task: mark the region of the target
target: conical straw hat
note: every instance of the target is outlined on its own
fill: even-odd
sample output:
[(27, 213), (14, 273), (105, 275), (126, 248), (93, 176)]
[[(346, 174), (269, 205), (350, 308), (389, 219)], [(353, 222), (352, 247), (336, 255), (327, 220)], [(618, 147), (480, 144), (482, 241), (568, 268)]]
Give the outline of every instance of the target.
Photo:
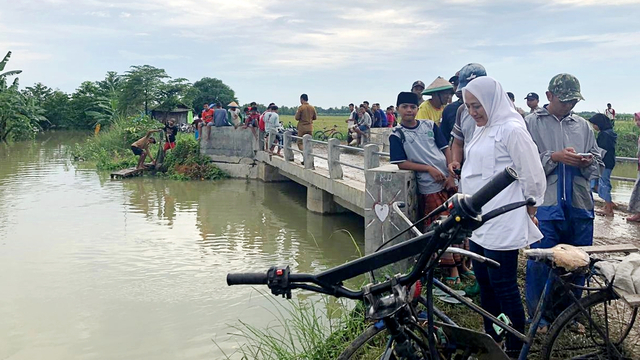
[(439, 76), (421, 93), (424, 95), (432, 94), (440, 91), (447, 90), (453, 90), (453, 85), (443, 78)]
[(226, 106), (230, 107), (239, 107), (239, 105), (234, 101), (233, 101)]

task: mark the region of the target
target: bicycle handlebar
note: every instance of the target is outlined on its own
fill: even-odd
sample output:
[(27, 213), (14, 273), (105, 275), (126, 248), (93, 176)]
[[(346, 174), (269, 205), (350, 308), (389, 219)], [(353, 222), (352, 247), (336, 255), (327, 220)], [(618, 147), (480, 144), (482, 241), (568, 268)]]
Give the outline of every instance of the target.
[[(420, 249), (413, 254), (424, 253), (428, 250), (416, 247), (419, 241), (432, 238), (434, 233), (439, 234), (445, 233), (457, 226), (478, 226), (483, 223), (479, 216), (482, 207), (494, 197), (517, 179), (517, 173), (511, 168), (507, 167), (504, 171), (494, 177), (475, 194), (471, 196), (457, 194), (447, 201), (451, 214), (439, 224), (436, 231), (431, 231), (418, 237), (385, 250), (385, 255), (404, 246)], [(316, 276), (309, 274), (289, 274), (289, 267), (283, 268), (272, 267), (265, 273), (227, 273), (227, 285), (268, 285), (274, 295), (286, 295), (289, 299), (291, 295), (290, 289), (300, 288), (353, 299), (362, 299), (365, 290), (355, 291), (345, 288), (340, 281), (336, 284), (329, 284), (321, 282)], [(412, 284), (419, 279), (423, 270), (422, 265), (426, 266), (428, 257), (421, 256), (420, 260), (410, 273), (397, 278), (397, 282), (403, 286)], [(389, 280), (372, 286), (368, 289), (371, 293), (376, 295), (390, 290), (393, 282)], [(376, 256), (384, 256), (378, 252), (353, 261), (361, 264), (364, 259), (370, 260)], [(440, 244), (436, 241), (429, 241), (427, 248), (435, 252)], [(321, 287), (316, 287), (303, 283), (306, 282), (315, 284)], [(343, 268), (348, 267), (349, 263), (340, 266)]]
[(268, 278), (267, 273), (228, 273), (227, 276), (227, 285), (267, 285)]

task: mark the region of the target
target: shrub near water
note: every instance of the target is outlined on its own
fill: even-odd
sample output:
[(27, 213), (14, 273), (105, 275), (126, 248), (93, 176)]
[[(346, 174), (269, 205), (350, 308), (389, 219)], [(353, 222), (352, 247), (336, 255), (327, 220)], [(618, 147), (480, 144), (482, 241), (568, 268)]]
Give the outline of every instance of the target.
[[(162, 128), (162, 124), (147, 117), (138, 118), (118, 119), (106, 130), (101, 131), (97, 136), (90, 137), (85, 143), (77, 146), (72, 152), (72, 156), (94, 163), (99, 170), (116, 170), (136, 166), (139, 158), (131, 152), (131, 144), (145, 135), (150, 130)], [(214, 180), (227, 177), (227, 174), (215, 166), (209, 159), (199, 154), (199, 145), (192, 135), (178, 133), (176, 147), (168, 152), (162, 168), (170, 178), (181, 180)], [(160, 144), (150, 146), (150, 153), (156, 158)], [(153, 135), (157, 140), (161, 140), (162, 132)]]
[[(72, 151), (72, 155), (77, 158), (82, 158), (87, 161), (94, 162), (99, 170), (116, 170), (137, 165), (138, 157), (133, 154), (131, 150), (131, 144), (145, 135), (149, 130), (161, 128), (162, 124), (147, 117), (139, 118), (120, 118), (114, 121), (107, 130), (101, 131), (97, 136), (91, 137), (82, 145), (76, 145), (76, 148)], [(157, 146), (152, 146), (149, 151), (154, 155), (157, 151)]]
[(184, 180), (216, 180), (228, 177), (228, 175), (213, 164), (209, 158), (200, 154), (198, 143), (192, 135), (188, 134), (178, 134), (175, 148), (167, 153), (164, 163), (163, 168), (168, 176), (175, 179)]

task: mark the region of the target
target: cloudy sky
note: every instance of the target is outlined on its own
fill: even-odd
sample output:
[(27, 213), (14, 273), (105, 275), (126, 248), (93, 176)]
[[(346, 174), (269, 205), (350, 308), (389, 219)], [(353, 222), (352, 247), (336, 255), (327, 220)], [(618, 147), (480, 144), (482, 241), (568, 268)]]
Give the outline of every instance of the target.
[(577, 110), (603, 110), (607, 102), (611, 102), (618, 112), (640, 111), (640, 71), (637, 66), (640, 55), (640, 0), (534, 0), (526, 2), (494, 0), (388, 1), (342, 0), (336, 1), (231, 0), (3, 0), (0, 9), (0, 52), (14, 51), (8, 69), (22, 69), (21, 84), (26, 86), (39, 82), (71, 92), (84, 80), (100, 80), (109, 69), (123, 73), (132, 65), (148, 64), (165, 69), (173, 77), (185, 77), (193, 82), (205, 76), (219, 78), (234, 89), (241, 103), (253, 101), (296, 106), (300, 92), (308, 93), (312, 104), (325, 107), (368, 101), (391, 105), (399, 91), (407, 90), (413, 81), (419, 79), (428, 84), (438, 76), (450, 77), (466, 63), (478, 62), (509, 91), (515, 92), (518, 106), (525, 107), (524, 97), (529, 90), (543, 95), (551, 76), (561, 72), (573, 73), (580, 80), (585, 101), (578, 104)]

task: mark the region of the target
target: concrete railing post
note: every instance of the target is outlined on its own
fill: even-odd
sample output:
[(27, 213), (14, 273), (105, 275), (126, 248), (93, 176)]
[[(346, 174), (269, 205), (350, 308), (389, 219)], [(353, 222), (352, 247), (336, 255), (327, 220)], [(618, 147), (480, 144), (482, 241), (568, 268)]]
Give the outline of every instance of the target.
[(304, 165), (305, 169), (315, 169), (314, 164), (313, 150), (312, 135), (306, 133), (303, 137), (303, 157)]
[(270, 129), (268, 135), (268, 140), (267, 138), (268, 143), (265, 147), (265, 151), (270, 152), (270, 149), (276, 137), (274, 129)]
[(340, 158), (340, 148), (338, 147), (340, 144), (340, 140), (333, 138), (328, 139), (328, 165), (330, 177), (332, 179), (343, 179), (343, 173), (341, 165), (339, 162)]
[(366, 170), (378, 167), (380, 166), (380, 162), (379, 155), (374, 153), (379, 152), (379, 147), (375, 144), (369, 144), (364, 146), (364, 169)]
[[(365, 254), (373, 253), (381, 243), (392, 238), (408, 226), (393, 210), (393, 203), (399, 201), (404, 202), (405, 206), (402, 210), (412, 222), (417, 219), (417, 195), (415, 177), (413, 171), (400, 170), (394, 164), (389, 164), (365, 171), (365, 225)], [(412, 237), (412, 233), (405, 233), (390, 245), (404, 241)]]
[(293, 161), (294, 159), (294, 154), (292, 148), (291, 150), (292, 140), (292, 132), (287, 130), (284, 134), (283, 144), (284, 150), (284, 157), (285, 161)]

